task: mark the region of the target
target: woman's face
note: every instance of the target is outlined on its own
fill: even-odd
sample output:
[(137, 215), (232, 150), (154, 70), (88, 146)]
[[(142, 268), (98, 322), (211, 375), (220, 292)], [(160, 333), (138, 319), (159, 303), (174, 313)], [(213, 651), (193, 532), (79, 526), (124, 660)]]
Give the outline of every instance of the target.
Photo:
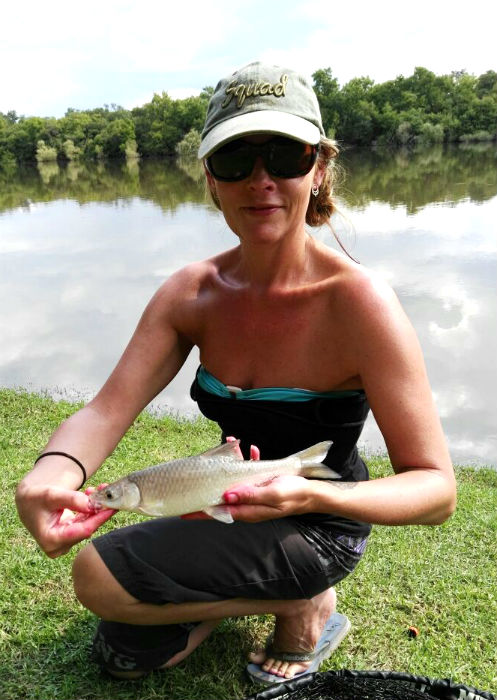
[[(243, 241), (274, 242), (283, 236), (304, 232), (305, 218), (313, 184), (320, 185), (323, 175), (316, 165), (304, 176), (286, 179), (271, 176), (265, 169), (262, 157), (259, 156), (250, 175), (245, 179), (235, 182), (224, 182), (217, 180), (206, 170), (206, 173), (211, 190), (217, 198), (227, 223), (236, 235)], [(272, 135), (262, 134), (244, 137), (246, 142), (259, 144), (264, 143), (272, 138)]]

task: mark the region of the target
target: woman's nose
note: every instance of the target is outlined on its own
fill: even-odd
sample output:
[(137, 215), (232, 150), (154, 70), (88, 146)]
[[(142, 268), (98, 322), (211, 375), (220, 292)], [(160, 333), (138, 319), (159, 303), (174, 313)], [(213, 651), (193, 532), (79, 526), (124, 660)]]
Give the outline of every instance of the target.
[(264, 164), (263, 158), (259, 155), (256, 159), (251, 173), (249, 177), (250, 184), (259, 185), (263, 184), (265, 187), (269, 184), (274, 184), (274, 180), (267, 171)]

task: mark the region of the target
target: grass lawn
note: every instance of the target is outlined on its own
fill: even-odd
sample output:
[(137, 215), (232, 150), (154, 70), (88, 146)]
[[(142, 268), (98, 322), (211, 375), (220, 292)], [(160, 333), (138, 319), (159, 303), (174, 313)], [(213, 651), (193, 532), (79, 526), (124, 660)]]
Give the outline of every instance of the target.
[[(70, 576), (71, 562), (76, 551), (53, 561), (43, 555), (19, 522), (14, 505), (15, 486), (31, 465), (58, 424), (76, 409), (75, 405), (8, 390), (0, 390), (0, 478), (2, 501), (0, 512), (0, 696), (2, 700), (156, 699), (181, 700), (239, 700), (257, 690), (243, 675), (246, 655), (272, 629), (270, 616), (226, 620), (186, 662), (171, 671), (155, 673), (137, 682), (118, 682), (101, 673), (88, 657), (96, 619), (74, 599)], [(489, 469), (457, 468), (459, 503), (455, 515), (441, 527), (375, 527), (365, 555), (356, 572), (337, 587), (340, 611), (348, 614), (353, 631), (322, 669), (385, 669), (443, 678), (489, 691), (497, 691), (497, 472)], [(91, 483), (114, 479), (133, 469), (178, 456), (196, 453), (219, 442), (219, 429), (204, 419), (191, 422), (142, 414)], [(368, 459), (373, 478), (390, 473), (388, 459)], [(139, 520), (139, 516), (119, 514), (102, 529)], [(411, 624), (419, 629), (419, 636), (413, 640), (406, 632)]]

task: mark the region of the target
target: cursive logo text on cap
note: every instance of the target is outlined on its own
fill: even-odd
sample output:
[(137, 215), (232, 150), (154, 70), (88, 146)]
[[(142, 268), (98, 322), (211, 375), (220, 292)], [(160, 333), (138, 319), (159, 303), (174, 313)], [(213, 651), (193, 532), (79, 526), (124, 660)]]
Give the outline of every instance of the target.
[(237, 107), (241, 108), (248, 97), (253, 97), (267, 95), (273, 95), (277, 97), (285, 96), (285, 91), (288, 80), (288, 75), (283, 74), (278, 82), (274, 84), (264, 81), (244, 83), (239, 83), (235, 80), (231, 81), (225, 91), (226, 98), (220, 107), (224, 108), (227, 107), (235, 96), (237, 103)]

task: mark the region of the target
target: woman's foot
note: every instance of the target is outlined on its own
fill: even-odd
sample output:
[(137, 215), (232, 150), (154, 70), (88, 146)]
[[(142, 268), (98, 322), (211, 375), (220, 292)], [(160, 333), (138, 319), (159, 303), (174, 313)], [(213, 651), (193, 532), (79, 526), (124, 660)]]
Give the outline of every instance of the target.
[[(314, 650), (319, 640), (328, 619), (335, 609), (336, 603), (335, 589), (331, 588), (309, 600), (288, 601), (288, 609), (276, 615), (274, 634), (272, 639), (271, 648), (278, 651), (289, 653), (308, 653)], [(269, 655), (264, 648), (250, 655), (251, 662), (260, 666), (262, 670), (279, 678), (290, 679), (296, 675), (306, 671), (313, 661), (304, 661), (294, 662), (278, 660)]]
[[(210, 634), (221, 621), (221, 619), (201, 622), (193, 628), (189, 635), (186, 647), (181, 651), (177, 653), (162, 665), (157, 670), (170, 668), (178, 664), (190, 655)], [(124, 680), (135, 680), (147, 675), (150, 671), (119, 671), (112, 669), (106, 669), (113, 677)]]
[(173, 667), (182, 661), (190, 655), (210, 634), (218, 625), (221, 621), (221, 619), (211, 620), (202, 622), (195, 627), (191, 632), (188, 639), (187, 645), (184, 650), (180, 651), (159, 668), (163, 669)]

